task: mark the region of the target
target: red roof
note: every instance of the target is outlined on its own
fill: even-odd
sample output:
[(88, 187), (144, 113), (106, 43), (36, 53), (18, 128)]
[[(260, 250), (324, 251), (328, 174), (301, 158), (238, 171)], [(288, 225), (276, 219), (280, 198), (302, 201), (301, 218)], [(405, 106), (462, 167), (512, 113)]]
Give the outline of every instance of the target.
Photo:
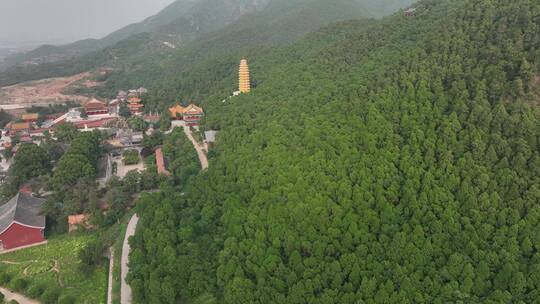
[(106, 103), (103, 102), (96, 99), (94, 99), (90, 101), (85, 105), (85, 109), (90, 110), (103, 109), (107, 107)]
[(98, 128), (102, 127), (107, 123), (116, 119), (117, 118), (104, 118), (102, 119), (90, 121), (83, 121), (75, 123), (75, 126), (80, 129), (83, 129), (87, 127), (90, 128)]
[(158, 115), (145, 115), (144, 118), (145, 121), (150, 122), (159, 122), (160, 120), (160, 116)]

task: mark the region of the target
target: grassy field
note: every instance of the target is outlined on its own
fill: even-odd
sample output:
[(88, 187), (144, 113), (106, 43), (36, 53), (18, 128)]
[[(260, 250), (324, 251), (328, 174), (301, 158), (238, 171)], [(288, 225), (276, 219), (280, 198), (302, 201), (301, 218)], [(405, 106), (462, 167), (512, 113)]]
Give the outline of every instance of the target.
[(0, 278), (3, 282), (10, 281), (2, 285), (33, 298), (38, 298), (47, 303), (47, 298), (54, 298), (54, 293), (67, 303), (84, 303), (93, 304), (106, 303), (106, 298), (108, 263), (106, 262), (91, 273), (82, 273), (79, 269), (80, 262), (77, 253), (92, 237), (91, 235), (77, 234), (75, 235), (64, 235), (50, 238), (47, 245), (25, 249), (0, 256), (1, 273)]

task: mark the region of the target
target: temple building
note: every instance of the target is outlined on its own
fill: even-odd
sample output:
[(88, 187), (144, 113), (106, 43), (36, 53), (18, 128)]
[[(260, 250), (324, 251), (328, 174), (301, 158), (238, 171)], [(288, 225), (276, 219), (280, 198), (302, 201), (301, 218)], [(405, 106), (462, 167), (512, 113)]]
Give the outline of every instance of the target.
[(202, 118), (204, 117), (204, 113), (203, 109), (193, 104), (191, 104), (186, 107), (184, 107), (178, 104), (168, 109), (171, 115), (171, 119), (176, 120), (184, 120), (187, 126), (197, 126)]
[(41, 214), (41, 209), (45, 200), (33, 197), (31, 195), (20, 192), (9, 201), (0, 207), (0, 252), (17, 248), (35, 245), (42, 244), (46, 241), (44, 234), (45, 226), (45, 216)]
[(246, 59), (242, 59), (240, 63), (239, 72), (239, 89), (240, 93), (249, 93), (251, 89), (250, 76), (250, 74), (247, 60)]
[(100, 115), (104, 115), (109, 113), (109, 109), (106, 103), (103, 102), (96, 99), (93, 99), (87, 103), (84, 107), (86, 115), (91, 116)]
[(185, 108), (183, 116), (183, 120), (184, 120), (187, 126), (197, 126), (204, 115), (204, 113), (203, 109), (192, 104), (189, 105), (189, 106)]
[(132, 115), (142, 115), (144, 106), (141, 102), (142, 100), (138, 97), (130, 97), (128, 100), (128, 105), (127, 105)]

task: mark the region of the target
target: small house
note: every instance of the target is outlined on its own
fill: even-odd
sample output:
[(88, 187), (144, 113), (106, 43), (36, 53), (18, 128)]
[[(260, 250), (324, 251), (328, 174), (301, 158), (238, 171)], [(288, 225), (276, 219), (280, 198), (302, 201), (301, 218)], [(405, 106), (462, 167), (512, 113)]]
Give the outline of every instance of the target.
[(37, 122), (39, 118), (39, 114), (37, 113), (26, 113), (21, 115), (21, 119), (25, 122)]
[(80, 214), (78, 215), (74, 215), (68, 216), (68, 226), (69, 226), (68, 230), (70, 233), (78, 229), (79, 225), (85, 228), (91, 228), (91, 226), (89, 223), (90, 216), (87, 214)]

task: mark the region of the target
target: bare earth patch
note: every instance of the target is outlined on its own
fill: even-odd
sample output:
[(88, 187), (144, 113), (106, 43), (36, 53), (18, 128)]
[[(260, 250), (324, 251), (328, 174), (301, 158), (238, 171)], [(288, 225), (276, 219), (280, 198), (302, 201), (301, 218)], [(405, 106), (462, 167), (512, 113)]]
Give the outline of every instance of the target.
[(61, 103), (68, 101), (86, 102), (89, 98), (85, 96), (63, 94), (64, 90), (75, 83), (93, 75), (88, 72), (66, 77), (52, 78), (28, 82), (6, 87), (0, 88), (0, 105), (21, 105), (38, 104)]

